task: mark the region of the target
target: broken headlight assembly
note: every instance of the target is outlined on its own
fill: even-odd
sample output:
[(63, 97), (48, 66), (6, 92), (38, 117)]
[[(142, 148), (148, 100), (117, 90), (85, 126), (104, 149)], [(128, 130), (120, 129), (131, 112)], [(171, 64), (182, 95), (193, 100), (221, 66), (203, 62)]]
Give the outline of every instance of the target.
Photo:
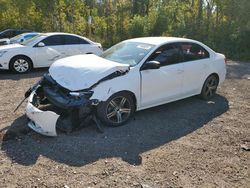
[(83, 96), (89, 99), (93, 94), (93, 91), (80, 91), (78, 92), (69, 92), (70, 95), (74, 97), (78, 98)]

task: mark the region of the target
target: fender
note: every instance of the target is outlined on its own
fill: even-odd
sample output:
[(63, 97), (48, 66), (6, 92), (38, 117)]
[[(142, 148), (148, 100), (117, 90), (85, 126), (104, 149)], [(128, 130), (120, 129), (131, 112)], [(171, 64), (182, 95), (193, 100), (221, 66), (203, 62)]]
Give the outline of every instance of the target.
[[(134, 93), (137, 103), (139, 103), (140, 99), (140, 75), (138, 70), (133, 68), (125, 75), (108, 80), (100, 83), (91, 90), (94, 92), (91, 98), (89, 99), (95, 99), (101, 102), (102, 101), (106, 101), (110, 98), (109, 97), (118, 92), (123, 91), (128, 91)], [(139, 105), (141, 104), (137, 104), (137, 107), (141, 106)]]

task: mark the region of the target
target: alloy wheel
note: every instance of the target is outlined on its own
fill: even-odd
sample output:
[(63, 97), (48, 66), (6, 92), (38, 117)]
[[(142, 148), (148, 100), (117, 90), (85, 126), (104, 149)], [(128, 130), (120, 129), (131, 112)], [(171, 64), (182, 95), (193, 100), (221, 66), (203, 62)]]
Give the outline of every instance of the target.
[(107, 119), (113, 123), (120, 123), (118, 124), (125, 122), (129, 117), (132, 110), (132, 109), (131, 105), (129, 101), (126, 97), (122, 96), (118, 96), (111, 100), (107, 106), (106, 113)]
[(211, 98), (216, 92), (218, 84), (218, 82), (216, 78), (217, 77), (212, 76), (212, 78), (211, 76), (207, 82), (206, 86), (205, 87), (205, 94), (207, 98)]

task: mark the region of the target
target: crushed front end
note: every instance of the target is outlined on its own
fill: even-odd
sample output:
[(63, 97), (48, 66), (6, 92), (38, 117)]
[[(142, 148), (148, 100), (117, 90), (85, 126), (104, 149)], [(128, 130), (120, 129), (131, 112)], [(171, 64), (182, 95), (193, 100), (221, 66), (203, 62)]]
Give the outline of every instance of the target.
[(95, 100), (90, 100), (91, 95), (92, 97), (93, 92), (84, 90), (80, 91), (70, 91), (64, 88), (57, 83), (49, 74), (45, 74), (41, 80), (25, 93), (25, 97), (28, 97), (28, 102), (26, 108), (26, 114), (29, 120), (28, 126), (35, 131), (43, 135), (50, 136), (56, 136), (57, 134), (56, 129), (58, 128), (62, 130), (69, 131), (79, 126), (81, 120), (87, 117), (92, 113), (94, 108), (99, 102)]

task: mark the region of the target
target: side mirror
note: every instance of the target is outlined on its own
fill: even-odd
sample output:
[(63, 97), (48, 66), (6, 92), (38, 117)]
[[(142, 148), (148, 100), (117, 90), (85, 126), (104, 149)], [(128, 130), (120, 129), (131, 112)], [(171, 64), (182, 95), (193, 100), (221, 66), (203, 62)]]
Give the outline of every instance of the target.
[(160, 62), (156, 61), (149, 61), (147, 62), (142, 66), (141, 70), (158, 69), (160, 68)]
[(24, 40), (25, 39), (21, 39), (20, 42), (23, 42)]
[(39, 42), (37, 46), (38, 47), (44, 47), (46, 45), (42, 42)]

